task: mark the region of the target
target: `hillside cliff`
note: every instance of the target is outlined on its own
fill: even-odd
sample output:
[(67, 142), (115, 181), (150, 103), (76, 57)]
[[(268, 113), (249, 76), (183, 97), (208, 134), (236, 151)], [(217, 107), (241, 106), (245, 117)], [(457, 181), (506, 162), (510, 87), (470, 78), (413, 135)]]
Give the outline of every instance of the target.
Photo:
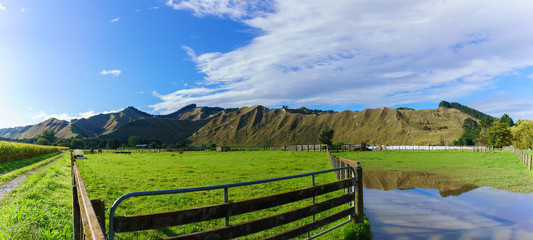
[(388, 108), (368, 109), (360, 112), (346, 111), (335, 113), (309, 114), (291, 113), (282, 108), (272, 110), (259, 105), (251, 107), (245, 107), (233, 112), (214, 118), (192, 135), (191, 141), (198, 143), (215, 143), (219, 145), (269, 145), (292, 144), (317, 144), (317, 136), (322, 128), (327, 127), (334, 129), (335, 133), (333, 141), (341, 141), (345, 143), (394, 144), (411, 144), (422, 145), (446, 143), (460, 137), (462, 133), (462, 124), (465, 118), (472, 117), (455, 109), (443, 108), (432, 110), (400, 110)]

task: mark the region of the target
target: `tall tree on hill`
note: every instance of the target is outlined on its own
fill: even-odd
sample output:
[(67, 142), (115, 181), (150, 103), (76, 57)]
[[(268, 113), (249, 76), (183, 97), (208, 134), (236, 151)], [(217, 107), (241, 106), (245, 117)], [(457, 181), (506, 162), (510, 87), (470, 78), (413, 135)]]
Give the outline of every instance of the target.
[(332, 141), (334, 133), (334, 130), (326, 127), (322, 129), (317, 137), (317, 140), (321, 143), (330, 146), (332, 145)]
[(480, 126), (482, 131), (484, 131), (488, 130), (491, 126), (494, 120), (492, 118), (485, 116), (480, 120)]
[(500, 122), (504, 123), (509, 127), (510, 127), (514, 126), (514, 122), (513, 121), (507, 114), (502, 114), (504, 115), (500, 118)]

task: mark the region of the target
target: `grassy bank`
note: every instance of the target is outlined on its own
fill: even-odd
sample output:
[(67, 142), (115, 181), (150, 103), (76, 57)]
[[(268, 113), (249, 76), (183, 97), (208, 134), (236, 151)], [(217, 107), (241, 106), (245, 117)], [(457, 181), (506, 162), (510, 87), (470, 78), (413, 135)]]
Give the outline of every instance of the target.
[(2, 200), (0, 200), (0, 239), (72, 239), (71, 211), (71, 193), (70, 160), (65, 154), (63, 157), (53, 164), (26, 179), (14, 192)]
[[(139, 191), (195, 187), (256, 180), (322, 170), (331, 168), (325, 152), (297, 152), (264, 151), (260, 152), (229, 152), (225, 153), (211, 152), (186, 152), (182, 155), (175, 153), (131, 154), (132, 155), (104, 154), (88, 155), (88, 159), (78, 161), (89, 194), (92, 199), (105, 199), (106, 209), (110, 208), (113, 202), (122, 195), (129, 192)], [(217, 190), (194, 193), (166, 195), (151, 197), (132, 198), (123, 202), (117, 210), (117, 215), (143, 214), (175, 210), (223, 203), (223, 190)], [(278, 193), (311, 186), (311, 177), (252, 186), (233, 188), (229, 190), (229, 201), (235, 201)], [(223, 226), (223, 219), (176, 227), (154, 230), (118, 234), (124, 238), (149, 239), (205, 230)], [(252, 213), (244, 214), (230, 218), (230, 223), (233, 224), (279, 213), (311, 203), (311, 199), (303, 201)], [(243, 239), (256, 239), (294, 227), (312, 221), (308, 218), (297, 222), (248, 236)], [(335, 180), (334, 173), (317, 176), (315, 184), (321, 184)], [(343, 191), (338, 191), (327, 196), (339, 195)], [(317, 202), (324, 200), (325, 197), (317, 199)], [(317, 218), (322, 217), (326, 214), (319, 214)]]
[(480, 186), (487, 186), (499, 189), (518, 192), (533, 192), (533, 172), (528, 171), (512, 151), (497, 151), (493, 153), (451, 152), (345, 152), (333, 153), (335, 155), (361, 162), (363, 169), (376, 169), (390, 171), (402, 171), (425, 172), (440, 174), (450, 177), (453, 181), (460, 181)]
[(0, 179), (0, 185), (23, 174), (27, 172), (31, 171), (48, 163), (56, 159), (60, 152), (46, 154), (45, 155), (17, 161), (13, 162), (4, 163), (0, 163)]

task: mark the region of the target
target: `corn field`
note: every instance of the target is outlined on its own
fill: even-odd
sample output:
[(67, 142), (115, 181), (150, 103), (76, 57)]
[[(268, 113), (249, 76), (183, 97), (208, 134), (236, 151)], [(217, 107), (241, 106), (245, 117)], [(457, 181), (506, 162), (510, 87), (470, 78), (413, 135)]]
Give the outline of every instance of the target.
[(60, 148), (53, 146), (46, 146), (29, 144), (0, 141), (0, 163), (10, 162), (25, 159), (34, 157), (46, 154), (55, 152), (60, 151)]

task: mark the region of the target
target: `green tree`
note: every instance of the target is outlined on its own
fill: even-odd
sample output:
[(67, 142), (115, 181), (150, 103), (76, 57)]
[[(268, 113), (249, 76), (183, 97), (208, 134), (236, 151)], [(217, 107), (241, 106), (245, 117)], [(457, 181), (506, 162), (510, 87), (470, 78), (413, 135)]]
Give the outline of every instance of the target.
[(511, 132), (513, 137), (513, 145), (516, 147), (523, 149), (529, 148), (533, 148), (533, 121), (531, 120), (523, 120), (521, 119), (517, 121), (517, 125), (511, 128)]
[(40, 137), (42, 138), (39, 138), (36, 143), (36, 144), (41, 145), (50, 145), (50, 143), (47, 139)]
[(474, 120), (470, 118), (468, 118), (463, 121), (462, 129), (463, 127), (464, 131), (472, 131), (478, 127), (478, 123)]
[(180, 139), (176, 145), (178, 148), (183, 148), (187, 147), (188, 143), (188, 141), (184, 139), (181, 140)]
[(485, 116), (481, 119), (480, 124), (481, 130), (484, 131), (488, 130), (491, 126), (494, 120), (491, 118), (487, 116)]
[(141, 138), (137, 136), (131, 136), (128, 138), (128, 142), (129, 146), (134, 147), (137, 145), (139, 145), (141, 142)]
[(509, 127), (515, 126), (514, 125), (514, 123), (512, 119), (506, 114), (505, 114), (500, 118), (500, 122), (504, 123)]
[(326, 127), (322, 129), (317, 137), (317, 140), (321, 143), (330, 146), (332, 145), (332, 141), (334, 133), (334, 130)]
[(158, 143), (154, 141), (150, 144), (150, 148), (154, 149), (158, 148)]
[(71, 149), (84, 149), (84, 144), (82, 140), (80, 139), (73, 139), (71, 142)]
[(506, 123), (499, 121), (497, 121), (493, 123), (493, 124), (489, 129), (488, 131), (489, 137), (485, 143), (486, 145), (490, 145), (498, 147), (507, 146), (511, 145), (512, 136), (511, 133), (509, 126), (508, 128), (508, 123)]
[(113, 139), (111, 142), (111, 149), (117, 149), (120, 145), (120, 143), (117, 139)]
[(36, 137), (39, 139), (39, 138), (43, 138), (47, 140), (48, 140), (49, 143), (54, 143), (56, 139), (54, 130), (48, 130), (46, 129), (42, 131), (40, 135), (39, 133)]
[(451, 106), (449, 102), (445, 101), (441, 101), (439, 104), (439, 107), (451, 108)]

